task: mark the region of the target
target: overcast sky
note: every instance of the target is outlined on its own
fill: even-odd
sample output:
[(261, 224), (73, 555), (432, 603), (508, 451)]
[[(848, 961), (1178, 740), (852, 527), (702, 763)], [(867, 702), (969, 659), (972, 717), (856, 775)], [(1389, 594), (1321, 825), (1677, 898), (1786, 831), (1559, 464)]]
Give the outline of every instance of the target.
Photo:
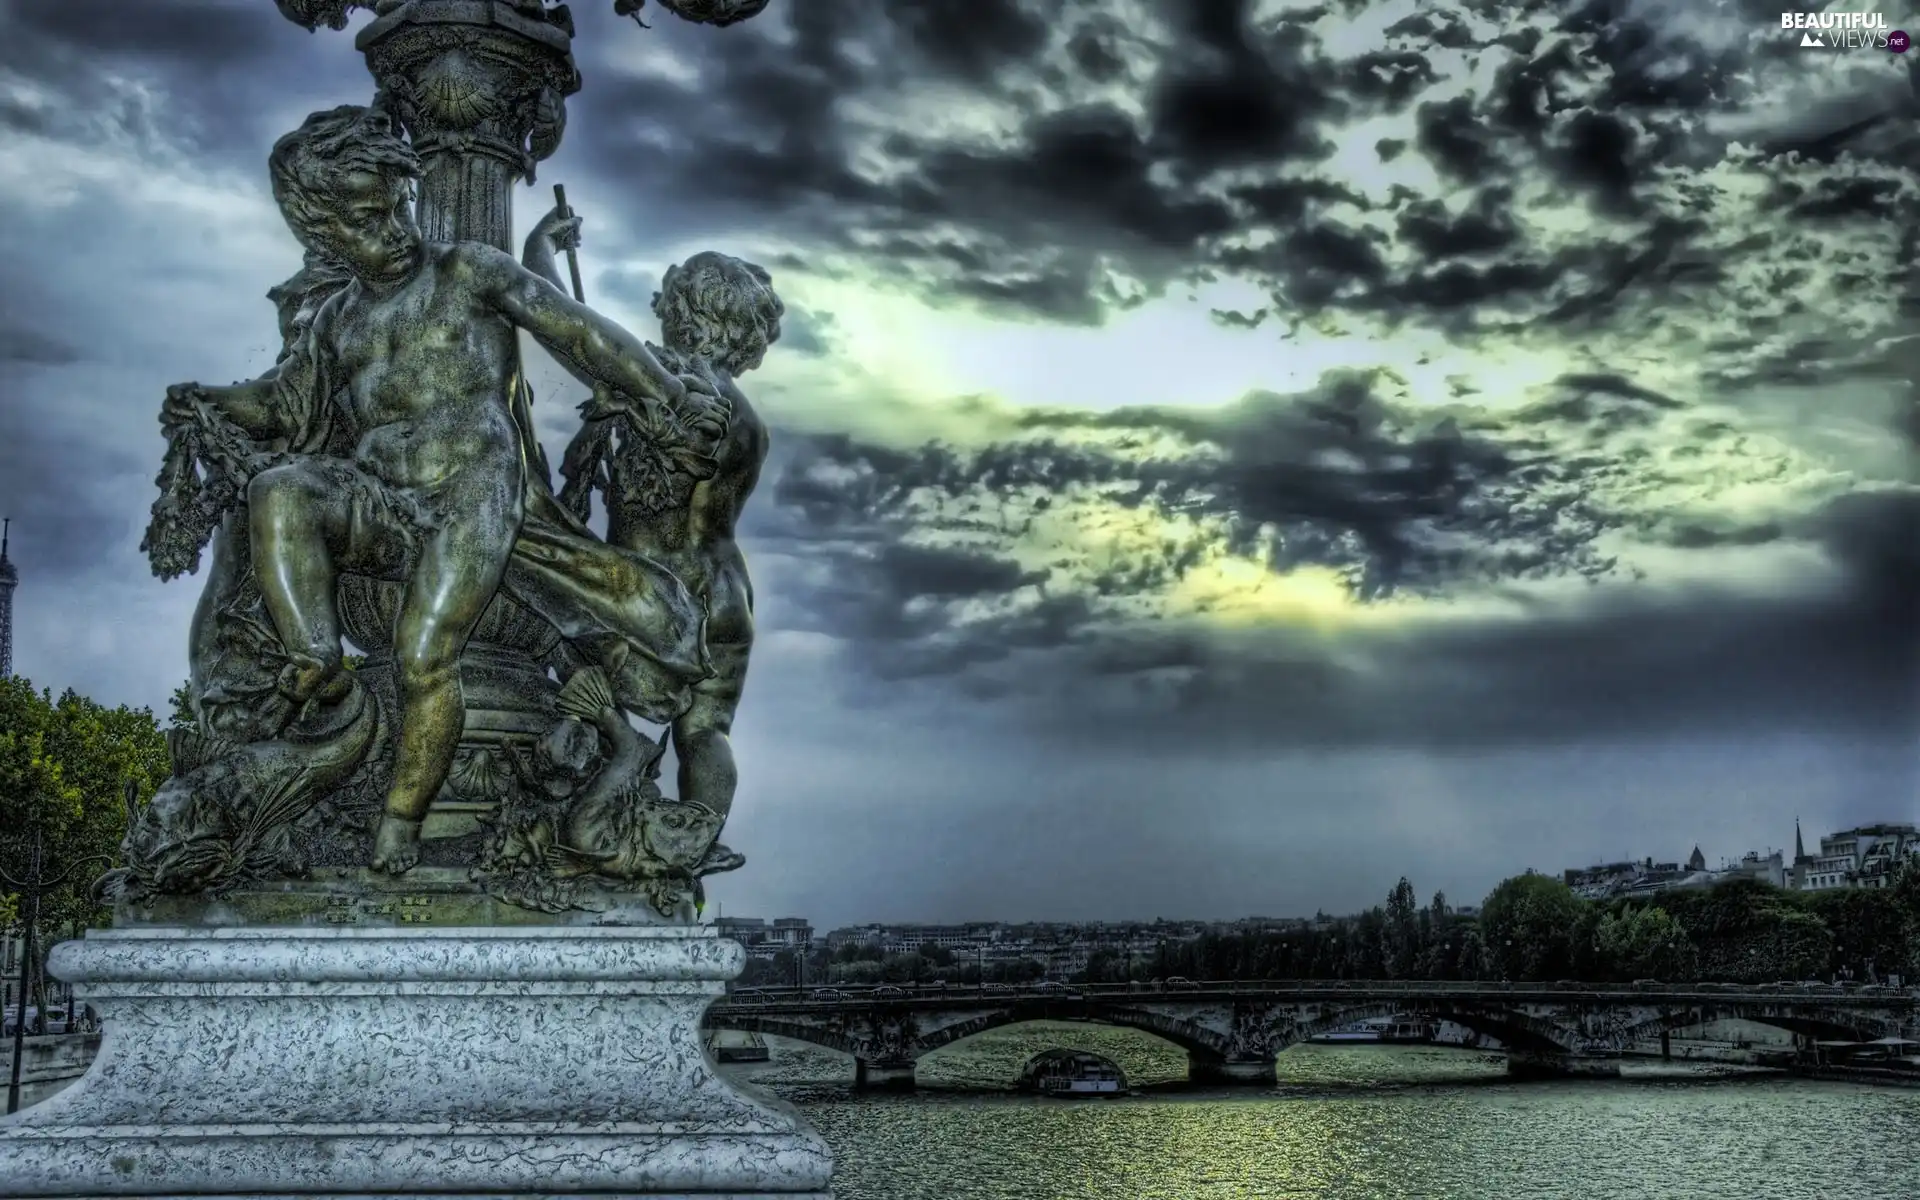
[[(750, 863), (711, 889), (727, 913), (852, 921), (1213, 916), (1349, 911), (1379, 901), (1400, 875), (1469, 903), (1504, 875), (1626, 857), (1737, 857), (1846, 824), (1920, 816), (1920, 421), (1907, 372), (1920, 127), (1903, 60), (1879, 51), (1801, 50), (1771, 1), (1260, 3), (1237, 0), (789, 0), (731, 30), (615, 20), (610, 0), (575, 0), (582, 73), (563, 148), (517, 202), (523, 232), (561, 181), (584, 220), (588, 299), (645, 336), (659, 270), (705, 247), (767, 264), (792, 316), (750, 393), (776, 426), (776, 459), (748, 520), (762, 634), (738, 730), (743, 789), (727, 839)], [(265, 0), (0, 0), (0, 509), (14, 518), (16, 670), (38, 683), (159, 709), (181, 677), (197, 578), (160, 585), (137, 550), (162, 447), (153, 415), (168, 382), (243, 378), (269, 366), (278, 337), (265, 292), (299, 265), (267, 190), (266, 149), (311, 110), (371, 97), (348, 33), (305, 34)], [(557, 458), (582, 389), (546, 361), (532, 370), (547, 450)]]

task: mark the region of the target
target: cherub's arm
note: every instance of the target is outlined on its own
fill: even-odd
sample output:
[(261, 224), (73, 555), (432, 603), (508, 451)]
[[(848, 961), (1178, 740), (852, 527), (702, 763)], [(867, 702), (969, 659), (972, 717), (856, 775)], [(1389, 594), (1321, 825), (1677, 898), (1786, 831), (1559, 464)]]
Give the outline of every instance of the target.
[(210, 409), (257, 442), (293, 437), (324, 398), (331, 384), (324, 360), (325, 309), (307, 332), (305, 344), (255, 379), (222, 386), (186, 383), (169, 386), (161, 415), (162, 426), (169, 428), (198, 421), (201, 408)]
[(285, 411), (278, 399), (283, 364), (278, 364), (256, 379), (223, 386), (184, 383), (169, 386), (160, 421), (167, 427), (197, 421), (196, 404), (207, 406), (252, 438), (263, 442), (288, 435)]
[(562, 217), (557, 211), (549, 214), (531, 230), (524, 244), (521, 263), (531, 272), (550, 283), (564, 294), (567, 288), (559, 269), (556, 253), (578, 243), (580, 220), (576, 217)]
[(484, 294), (505, 318), (526, 331), (582, 382), (665, 407), (678, 417), (688, 406), (686, 386), (664, 368), (641, 341), (616, 324), (566, 296), (560, 289), (498, 250), (472, 243), (461, 246)]

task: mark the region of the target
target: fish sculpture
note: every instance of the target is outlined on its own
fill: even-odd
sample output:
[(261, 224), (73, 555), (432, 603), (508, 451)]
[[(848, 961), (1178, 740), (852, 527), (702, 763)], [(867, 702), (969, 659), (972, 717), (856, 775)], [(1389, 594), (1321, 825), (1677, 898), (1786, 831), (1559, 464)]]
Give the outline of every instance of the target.
[(558, 878), (597, 876), (629, 882), (649, 882), (696, 887), (700, 876), (738, 868), (746, 859), (717, 842), (725, 819), (702, 806), (663, 798), (656, 783), (665, 751), (665, 734), (657, 741), (636, 731), (616, 702), (611, 682), (603, 668), (590, 667), (573, 674), (557, 697), (564, 724), (573, 720), (596, 731), (607, 748), (599, 770), (573, 797), (559, 826), (557, 842), (547, 850), (547, 868)]
[(301, 875), (306, 868), (293, 837), (295, 824), (359, 767), (375, 739), (378, 709), (361, 685), (353, 681), (345, 697), (328, 705), (310, 701), (279, 738), (236, 747), (226, 740), (189, 729), (174, 730), (167, 735), (175, 772), (144, 807), (128, 802), (128, 825), (122, 848), (123, 866), (107, 873), (95, 885), (95, 897), (106, 903), (137, 903), (156, 896), (217, 892), (254, 877)]

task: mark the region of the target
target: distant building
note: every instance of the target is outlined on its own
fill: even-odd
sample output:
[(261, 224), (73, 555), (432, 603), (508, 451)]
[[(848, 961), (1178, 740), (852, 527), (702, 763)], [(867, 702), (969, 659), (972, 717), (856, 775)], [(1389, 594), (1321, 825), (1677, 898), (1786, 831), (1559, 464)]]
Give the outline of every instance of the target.
[(806, 953), (812, 948), (813, 933), (810, 923), (802, 918), (778, 918), (769, 923), (765, 918), (743, 917), (717, 917), (713, 924), (721, 934), (740, 943), (752, 958), (771, 959), (784, 952)]
[(813, 928), (805, 918), (775, 918), (769, 933), (769, 940), (777, 943), (783, 947), (804, 951), (810, 949), (813, 939)]
[(1920, 829), (1911, 824), (1876, 824), (1840, 831), (1821, 838), (1818, 853), (1808, 855), (1796, 820), (1796, 855), (1792, 873), (1793, 885), (1802, 890), (1817, 891), (1859, 887), (1878, 888), (1889, 886), (1901, 865), (1920, 861)]
[(1564, 871), (1563, 880), (1576, 895), (1588, 900), (1596, 900), (1649, 895), (1679, 887), (1704, 886), (1711, 880), (1704, 869), (1704, 857), (1696, 846), (1686, 865), (1675, 862), (1655, 863), (1651, 857), (1635, 862), (1617, 862)]
[(973, 950), (1000, 940), (1000, 927), (989, 924), (969, 924), (965, 925), (916, 925), (888, 927), (882, 944), (889, 953), (913, 953), (927, 946), (956, 951)]
[(1753, 851), (1746, 852), (1738, 863), (1732, 864), (1717, 874), (1721, 880), (1750, 879), (1782, 888), (1789, 887), (1791, 870), (1786, 866), (1782, 852), (1775, 850), (1764, 857)]

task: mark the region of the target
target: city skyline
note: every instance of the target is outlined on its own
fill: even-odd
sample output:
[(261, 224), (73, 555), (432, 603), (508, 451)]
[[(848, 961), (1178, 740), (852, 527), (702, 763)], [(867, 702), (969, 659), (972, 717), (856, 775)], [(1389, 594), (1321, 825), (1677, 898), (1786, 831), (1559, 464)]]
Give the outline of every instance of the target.
[[(748, 384), (775, 428), (776, 454), (746, 522), (762, 634), (738, 729), (742, 790), (727, 839), (750, 863), (710, 891), (725, 910), (945, 916), (1364, 909), (1400, 876), (1468, 903), (1510, 873), (1711, 845), (1766, 851), (1753, 831), (1911, 819), (1920, 793), (1914, 416), (1898, 341), (1919, 158), (1907, 117), (1874, 125), (1837, 158), (1827, 133), (1912, 99), (1896, 56), (1802, 54), (1774, 23), (1649, 14), (1640, 44), (1527, 8), (1391, 3), (1349, 16), (1246, 3), (1023, 6), (1009, 1), (904, 6), (783, 4), (730, 31), (616, 21), (606, 3), (575, 3), (584, 73), (563, 146), (516, 201), (523, 234), (561, 181), (584, 219), (587, 298), (648, 337), (647, 302), (664, 266), (708, 246), (764, 261), (790, 305), (786, 335)], [(299, 264), (265, 187), (265, 149), (310, 110), (369, 99), (372, 84), (348, 37), (307, 37), (261, 0), (0, 2), (0, 271), (35, 285), (0, 307), (0, 507), (13, 517), (15, 671), (39, 685), (167, 711), (197, 587), (151, 581), (137, 548), (162, 444), (153, 418), (167, 383), (257, 373), (279, 344), (265, 293)], [(557, 457), (579, 389), (537, 355), (529, 365), (548, 455)]]
[[(1297, 913), (1249, 912), (1227, 916), (1186, 914), (1118, 915), (1072, 921), (1052, 919), (1043, 914), (1009, 919), (975, 919), (927, 920), (865, 918), (826, 929), (830, 933), (876, 928), (958, 929), (975, 927), (1151, 925), (1155, 924), (1222, 925), (1243, 922), (1303, 922), (1320, 918), (1349, 919), (1366, 909), (1329, 913), (1323, 907), (1310, 916)], [(1719, 856), (1719, 866), (1703, 868), (1706, 873), (1723, 879), (1741, 877), (1739, 867), (1756, 859), (1779, 858), (1788, 876), (1783, 886), (1792, 890), (1814, 890), (1794, 872), (1800, 865), (1820, 862), (1828, 843), (1865, 832), (1893, 833), (1893, 839), (1910, 856), (1920, 860), (1920, 826), (1901, 822), (1870, 822), (1864, 825), (1817, 834), (1814, 852), (1793, 853), (1772, 848)], [(1594, 861), (1581, 866), (1547, 870), (1523, 866), (1511, 874), (1537, 874), (1552, 877), (1570, 877), (1622, 865), (1679, 866), (1687, 861), (1687, 855), (1662, 863), (1649, 854), (1638, 857)], [(810, 931), (816, 927), (808, 918), (790, 915), (727, 914), (718, 909), (707, 916), (717, 923), (755, 923), (770, 929), (804, 923)], [(1469, 913), (1476, 911), (1484, 896), (1467, 897), (1446, 896), (1448, 910)], [(1435, 893), (1420, 891), (1416, 880), (1403, 876), (1416, 886), (1416, 897), (1423, 906), (1431, 901)]]

